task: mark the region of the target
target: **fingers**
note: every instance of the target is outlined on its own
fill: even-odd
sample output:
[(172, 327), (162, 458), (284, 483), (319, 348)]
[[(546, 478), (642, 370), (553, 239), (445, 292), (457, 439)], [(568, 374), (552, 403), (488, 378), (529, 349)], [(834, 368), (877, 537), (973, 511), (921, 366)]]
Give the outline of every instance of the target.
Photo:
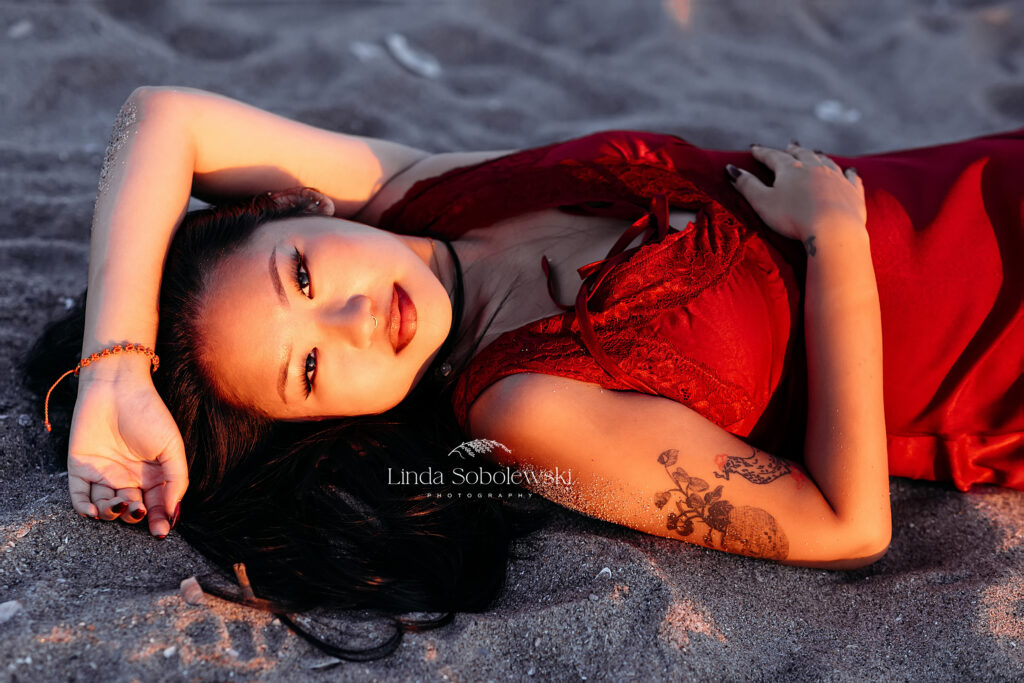
[(796, 141), (792, 141), (786, 148), (785, 152), (800, 161), (809, 164), (820, 163), (821, 161), (818, 154), (799, 145)]
[(760, 200), (770, 188), (763, 183), (756, 176), (749, 172), (732, 165), (728, 163), (726, 170), (730, 178), (735, 186), (751, 205), (756, 210)]
[(150, 533), (161, 539), (167, 537), (171, 527), (165, 501), (165, 487), (163, 483), (145, 491), (143, 496), (148, 512), (148, 524)]
[(91, 483), (80, 477), (69, 474), (68, 478), (69, 484), (69, 489), (72, 505), (76, 512), (81, 515), (91, 518), (97, 518), (99, 514), (99, 509), (92, 502), (90, 497), (91, 489)]
[(165, 479), (163, 497), (164, 508), (170, 511), (169, 522), (171, 529), (176, 524), (180, 513), (180, 501), (184, 496), (189, 483), (187, 461), (183, 443), (179, 437), (163, 452), (158, 460), (162, 468)]
[(123, 521), (130, 524), (134, 524), (140, 522), (146, 515), (146, 507), (143, 501), (142, 491), (137, 488), (117, 489), (117, 497), (124, 501), (127, 506), (120, 516)]
[(171, 441), (157, 459), (163, 473), (163, 483), (144, 491), (144, 500), (148, 509), (149, 531), (155, 536), (164, 539), (176, 523), (180, 514), (180, 501), (188, 487), (188, 467), (183, 442), (179, 436)]
[(110, 521), (119, 517), (121, 513), (127, 509), (127, 503), (118, 497), (115, 490), (108, 486), (96, 483), (93, 483), (90, 488), (90, 498), (98, 510), (98, 518), (104, 521)]
[(786, 150), (803, 163), (810, 165), (819, 165), (827, 167), (832, 170), (837, 172), (841, 172), (840, 167), (829, 157), (820, 150), (808, 150), (800, 146), (798, 142), (792, 141)]
[(842, 172), (842, 170), (836, 162), (828, 156), (818, 150), (815, 150), (818, 160), (821, 164), (837, 172)]
[(751, 154), (777, 174), (785, 165), (792, 165), (794, 159), (804, 164), (825, 166), (840, 173), (840, 167), (829, 157), (819, 150), (808, 150), (795, 141), (792, 141), (783, 151), (755, 144), (751, 146)]
[(854, 167), (850, 167), (844, 171), (844, 176), (852, 183), (857, 187), (863, 191), (863, 182), (859, 175)]
[(772, 170), (776, 174), (785, 166), (792, 165), (794, 156), (787, 151), (780, 150), (755, 144), (751, 146), (751, 154), (759, 161)]

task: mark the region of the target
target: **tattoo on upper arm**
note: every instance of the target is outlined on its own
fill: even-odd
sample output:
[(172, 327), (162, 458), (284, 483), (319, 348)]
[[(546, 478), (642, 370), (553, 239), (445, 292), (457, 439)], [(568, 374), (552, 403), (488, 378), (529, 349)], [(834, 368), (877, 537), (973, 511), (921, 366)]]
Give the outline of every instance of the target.
[(677, 449), (669, 449), (658, 455), (658, 461), (675, 483), (674, 487), (657, 493), (654, 502), (659, 509), (663, 509), (674, 499), (675, 511), (667, 514), (667, 528), (685, 538), (703, 532), (702, 544), (712, 548), (719, 548), (728, 552), (767, 559), (782, 560), (788, 557), (788, 539), (772, 515), (762, 509), (750, 506), (734, 505), (723, 497), (723, 484), (711, 490), (707, 481), (698, 477), (691, 477), (680, 466), (670, 470), (677, 461), (678, 453)]
[(815, 236), (811, 235), (803, 241), (808, 255), (813, 257), (816, 253), (816, 248), (814, 244)]
[(713, 472), (716, 478), (730, 480), (730, 474), (737, 474), (749, 481), (756, 484), (767, 484), (787, 474), (792, 476), (798, 489), (802, 488), (806, 477), (797, 469), (793, 469), (787, 461), (754, 448), (752, 454), (746, 457), (741, 457), (722, 454), (715, 456), (715, 464), (723, 473)]

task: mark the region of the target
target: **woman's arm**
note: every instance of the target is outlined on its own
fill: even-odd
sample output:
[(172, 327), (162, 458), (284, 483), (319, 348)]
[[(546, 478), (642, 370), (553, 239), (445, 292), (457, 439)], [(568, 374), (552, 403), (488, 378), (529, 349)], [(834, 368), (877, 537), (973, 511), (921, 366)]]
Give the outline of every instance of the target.
[[(158, 290), (167, 249), (186, 209), (190, 193), (207, 200), (306, 186), (319, 188), (336, 216), (364, 220), (381, 214), (415, 180), (506, 152), (484, 152), (434, 155), (393, 142), (332, 132), (295, 122), (223, 96), (189, 88), (143, 87), (132, 93), (119, 114), (103, 169), (93, 222), (83, 356), (126, 340), (152, 346), (156, 339)], [(181, 436), (153, 386), (144, 356), (122, 353), (90, 366), (81, 373), (69, 448), (69, 483), (73, 505), (81, 515), (137, 522), (148, 513), (150, 532), (163, 537), (175, 521), (177, 504), (187, 488), (188, 478)]]
[(289, 120), (228, 98), (189, 88), (142, 87), (133, 92), (119, 114), (105, 164), (93, 220), (85, 346), (86, 353), (126, 338), (150, 345), (155, 341), (156, 305), (163, 262), (172, 236), (186, 209), (190, 193), (208, 199), (284, 189), (301, 185), (315, 186), (334, 201), (335, 214), (344, 217), (357, 213), (391, 177), (430, 155), (425, 152), (388, 141), (334, 133)]
[(763, 148), (755, 154), (777, 173), (774, 187), (764, 187), (751, 174), (739, 173), (739, 188), (773, 229), (805, 241), (809, 255), (805, 320), (808, 354), (810, 408), (804, 458), (810, 479), (796, 463), (753, 448), (680, 403), (632, 392), (617, 392), (563, 378), (525, 373), (500, 380), (478, 397), (470, 412), (473, 435), (496, 439), (512, 449), (511, 461), (541, 472), (557, 467), (576, 473), (575, 484), (543, 487), (541, 493), (583, 512), (650, 533), (685, 540), (718, 549), (796, 564), (832, 568), (858, 567), (880, 558), (889, 544), (891, 529), (881, 377), (881, 333), (877, 294), (864, 221), (863, 190), (855, 176), (843, 174), (832, 164), (792, 147), (792, 154)]
[(888, 530), (836, 513), (823, 492), (797, 462), (754, 448), (686, 406), (666, 398), (629, 391), (608, 390), (598, 385), (551, 375), (520, 373), (496, 381), (481, 394), (470, 409), (471, 436), (499, 441), (512, 452), (508, 454), (496, 448), (491, 455), (499, 465), (519, 468), (521, 481), (513, 481), (557, 503), (593, 517), (648, 533), (728, 552), (793, 564), (826, 568), (855, 568), (881, 558), (889, 542)]
[(817, 227), (805, 240), (808, 255), (804, 313), (807, 359), (809, 402), (805, 464), (838, 516), (858, 521), (887, 532), (891, 526), (887, 453), (882, 384), (882, 350), (879, 302), (867, 234), (862, 224), (845, 227), (834, 223)]
[(859, 521), (890, 534), (891, 518), (883, 397), (881, 316), (867, 230), (863, 186), (855, 171), (842, 172), (832, 160), (793, 144), (785, 152), (757, 146), (751, 152), (775, 174), (774, 186), (765, 186), (752, 174), (740, 171), (735, 180), (738, 189), (773, 230), (804, 243), (807, 254), (804, 310), (808, 376), (809, 406), (805, 453), (807, 467), (838, 516)]
[[(92, 228), (83, 356), (126, 340), (153, 347), (157, 328), (157, 306), (162, 269), (168, 248), (193, 191), (206, 198), (284, 189), (300, 185), (318, 186), (334, 203), (334, 213), (344, 216), (360, 210), (389, 178), (430, 155), (395, 143), (320, 130), (211, 93), (185, 88), (143, 87), (132, 93), (119, 113), (101, 175)], [(69, 449), (69, 484), (74, 508), (81, 514), (110, 520), (126, 514), (129, 521), (148, 510), (150, 531), (161, 537), (169, 531), (178, 501), (184, 494), (188, 480), (181, 437), (151, 383), (147, 359), (135, 353), (106, 358), (81, 372)]]

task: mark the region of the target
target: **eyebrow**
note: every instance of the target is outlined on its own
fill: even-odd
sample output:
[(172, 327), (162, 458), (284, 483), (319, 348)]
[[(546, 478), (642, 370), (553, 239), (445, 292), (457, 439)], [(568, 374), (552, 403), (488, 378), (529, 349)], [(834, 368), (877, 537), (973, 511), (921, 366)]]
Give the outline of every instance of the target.
[[(292, 350), (292, 346), (289, 344), (282, 347), (282, 359), (281, 368), (279, 373), (277, 387), (278, 393), (284, 403), (287, 405), (286, 390), (289, 364)], [(269, 263), (269, 269), (271, 281), (278, 296), (282, 303), (286, 308), (290, 308), (290, 303), (285, 292), (279, 276), (276, 259), (276, 244), (270, 256)]]
[(282, 303), (286, 308), (290, 308), (290, 303), (284, 290), (278, 271), (276, 257), (276, 244), (270, 256), (269, 263), (269, 269), (271, 281), (278, 296)]

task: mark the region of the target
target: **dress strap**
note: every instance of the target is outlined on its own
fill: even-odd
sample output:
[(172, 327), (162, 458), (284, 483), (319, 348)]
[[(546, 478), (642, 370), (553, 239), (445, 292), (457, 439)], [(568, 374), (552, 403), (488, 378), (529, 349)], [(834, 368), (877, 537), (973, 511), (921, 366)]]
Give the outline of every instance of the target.
[[(629, 375), (604, 349), (594, 330), (587, 305), (609, 272), (618, 264), (628, 259), (644, 245), (664, 239), (669, 229), (669, 208), (666, 193), (658, 193), (652, 197), (648, 211), (633, 223), (613, 245), (604, 259), (583, 266), (577, 271), (583, 281), (577, 294), (573, 308), (557, 301), (554, 294), (553, 274), (546, 256), (542, 256), (541, 265), (546, 277), (549, 296), (563, 311), (575, 310), (583, 343), (596, 362), (610, 375), (637, 391), (654, 395), (659, 393), (643, 382)], [(644, 234), (639, 246), (624, 252), (626, 245), (630, 244), (642, 230)]]

